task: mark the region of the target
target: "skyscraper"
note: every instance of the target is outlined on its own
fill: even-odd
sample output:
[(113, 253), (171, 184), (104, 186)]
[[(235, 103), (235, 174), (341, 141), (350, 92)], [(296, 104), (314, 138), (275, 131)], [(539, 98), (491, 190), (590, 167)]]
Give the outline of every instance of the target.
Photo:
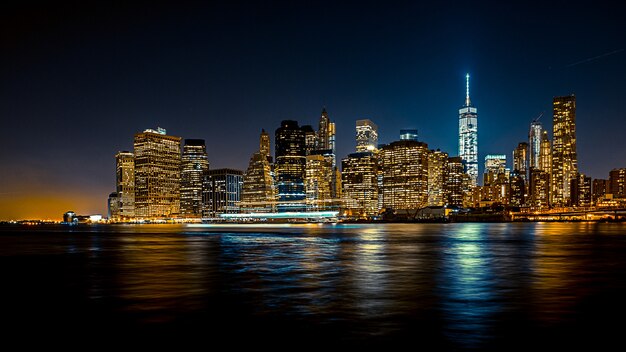
[(543, 129), (542, 125), (539, 121), (535, 120), (530, 123), (529, 140), (529, 168), (539, 168), (540, 156), (540, 152), (542, 136)]
[(551, 189), (552, 205), (559, 206), (564, 206), (568, 204), (570, 200), (570, 191), (571, 179), (576, 176), (578, 171), (576, 145), (576, 103), (575, 94), (566, 96), (556, 97), (553, 100), (553, 134), (552, 157), (552, 180)]
[(372, 152), (358, 152), (350, 154), (342, 160), (342, 174), (343, 198), (345, 201), (345, 208), (348, 216), (353, 217), (369, 218), (378, 215), (378, 178), (377, 180), (378, 169), (377, 156)]
[(418, 209), (426, 206), (428, 202), (428, 156), (429, 152), (427, 144), (414, 141), (406, 140), (393, 142), (383, 147), (381, 151), (383, 182), (382, 186), (383, 190), (383, 207), (387, 209), (399, 210), (400, 209)]
[(448, 170), (448, 154), (439, 150), (433, 150), (429, 153), (428, 168), (428, 206), (442, 206), (447, 203), (445, 195), (446, 183), (446, 178)]
[(181, 138), (167, 135), (165, 129), (157, 128), (157, 130), (147, 129), (140, 133), (135, 134), (134, 139), (135, 171), (135, 217), (140, 218), (167, 218), (179, 214), (180, 208), (181, 142)]
[(122, 151), (116, 154), (116, 189), (118, 205), (112, 209), (114, 209), (115, 218), (128, 219), (135, 217), (135, 157), (133, 153), (126, 151)]
[(241, 192), (243, 181), (243, 174), (240, 170), (224, 168), (226, 169), (216, 169), (207, 171), (206, 175), (203, 182), (203, 203), (202, 218), (215, 218), (222, 214), (228, 214), (239, 213), (240, 209)]
[(259, 212), (271, 212), (275, 210), (275, 190), (270, 162), (271, 158), (269, 155), (270, 145), (269, 135), (262, 129), (260, 140), (260, 150), (251, 156), (248, 167), (243, 178), (243, 182), (240, 207), (246, 211)]
[(466, 76), (466, 94), (465, 103), (459, 110), (459, 155), (465, 163), (465, 168), (466, 172), (470, 177), (470, 182), (472, 187), (478, 185), (478, 138), (477, 115), (477, 108), (474, 107), (471, 102), (469, 92), (469, 73)]
[(372, 151), (376, 149), (378, 144), (378, 129), (377, 125), (368, 119), (356, 120), (356, 151), (361, 152)]
[(298, 121), (284, 120), (279, 128), (275, 131), (275, 155), (276, 159), (275, 166), (276, 179), (278, 191), (278, 209), (280, 212), (289, 211), (302, 211), (306, 209), (305, 200), (306, 196), (304, 183), (306, 162), (305, 147), (305, 136), (304, 132), (298, 125)]
[(204, 139), (185, 139), (183, 149), (181, 164), (181, 177), (180, 202), (181, 216), (188, 218), (198, 218), (202, 216), (202, 197), (203, 179), (209, 167)]

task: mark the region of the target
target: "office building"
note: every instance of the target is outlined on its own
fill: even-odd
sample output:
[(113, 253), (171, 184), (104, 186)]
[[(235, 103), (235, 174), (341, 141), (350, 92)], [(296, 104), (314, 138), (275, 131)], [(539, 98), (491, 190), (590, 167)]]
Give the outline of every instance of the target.
[(528, 161), (528, 155), (529, 147), (528, 143), (524, 142), (520, 142), (513, 152), (513, 172), (520, 177), (521, 177), (526, 185), (528, 179), (527, 176), (529, 167), (528, 166), (529, 162)]
[(439, 150), (433, 150), (429, 153), (428, 168), (428, 206), (442, 206), (447, 203), (446, 196), (446, 178), (448, 171), (448, 154)]
[(372, 152), (366, 152), (350, 153), (346, 158), (342, 159), (342, 170), (341, 175), (343, 194), (342, 194), (345, 205), (345, 215), (349, 217), (358, 218), (370, 218), (378, 215), (378, 197), (379, 193), (378, 180), (378, 167), (377, 156)]
[(202, 215), (202, 201), (203, 179), (209, 168), (205, 143), (204, 139), (185, 139), (184, 142), (181, 164), (181, 176), (180, 201), (181, 217), (186, 218), (200, 218)]
[(331, 204), (333, 199), (332, 194), (332, 185), (334, 182), (333, 178), (335, 177), (334, 170), (332, 166), (332, 162), (322, 155), (308, 155), (306, 158), (306, 175), (305, 179), (306, 201), (308, 211), (323, 211), (331, 209)]
[(396, 141), (385, 146), (381, 149), (382, 173), (383, 207), (386, 209), (398, 210), (403, 209), (418, 209), (427, 206), (428, 202), (428, 156), (429, 152), (427, 144), (413, 141), (406, 140), (404, 141)]
[(165, 129), (157, 128), (157, 130), (148, 129), (134, 135), (135, 174), (135, 217), (142, 219), (171, 218), (178, 215), (180, 211), (180, 186), (181, 164), (181, 138), (167, 135)]

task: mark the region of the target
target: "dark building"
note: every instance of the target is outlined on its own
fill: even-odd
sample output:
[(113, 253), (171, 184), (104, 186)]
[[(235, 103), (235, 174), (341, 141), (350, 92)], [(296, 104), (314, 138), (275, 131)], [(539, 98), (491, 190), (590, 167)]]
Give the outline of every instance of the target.
[(240, 207), (241, 193), (243, 182), (243, 172), (239, 170), (225, 168), (212, 170), (207, 171), (203, 184), (203, 205), (202, 218), (215, 218), (222, 214), (226, 214), (239, 213)]
[(304, 181), (305, 177), (306, 159), (306, 149), (305, 132), (299, 126), (297, 121), (289, 120), (283, 120), (279, 128), (275, 132), (275, 170), (278, 195), (278, 212), (295, 211), (302, 211), (306, 210), (306, 195)]
[(463, 206), (464, 192), (463, 176), (464, 174), (464, 163), (461, 157), (448, 157), (446, 184), (445, 193), (448, 205), (459, 206)]
[(532, 168), (530, 175), (530, 195), (529, 206), (536, 208), (548, 208), (550, 203), (550, 173), (544, 170)]
[(620, 168), (618, 169), (614, 169), (610, 171), (609, 176), (609, 191), (613, 196), (613, 198), (626, 198), (626, 168)]
[(609, 193), (608, 188), (609, 185), (608, 180), (604, 179), (594, 179), (592, 185), (592, 202), (594, 205), (600, 200), (604, 198), (605, 198), (606, 194)]
[(511, 175), (510, 180), (510, 197), (509, 204), (513, 206), (521, 206), (525, 205), (526, 184), (524, 175), (518, 171), (514, 171)]
[(591, 178), (586, 176), (581, 173), (577, 173), (577, 175), (571, 179), (570, 189), (571, 191), (571, 206), (580, 207), (587, 207), (591, 206)]

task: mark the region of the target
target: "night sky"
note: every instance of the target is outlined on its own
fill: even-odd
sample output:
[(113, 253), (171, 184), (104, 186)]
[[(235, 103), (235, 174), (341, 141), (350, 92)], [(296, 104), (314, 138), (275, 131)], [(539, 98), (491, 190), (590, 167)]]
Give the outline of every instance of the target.
[(354, 150), (355, 119), (370, 118), (379, 125), (380, 143), (394, 141), (401, 128), (418, 128), (420, 140), (456, 156), (458, 147), (458, 109), (464, 101), (465, 72), (471, 73), (471, 98), (479, 112), (479, 164), (489, 152), (510, 156), (518, 142), (527, 141), (529, 123), (544, 110), (542, 121), (551, 132), (552, 96), (576, 93), (579, 169), (595, 178), (607, 178), (610, 168), (626, 167), (626, 34), (625, 5), (596, 2), (574, 6), (565, 1), (550, 4), (443, 2), (433, 5), (381, 2), (322, 3), (317, 1), (193, 3), (181, 2), (89, 4), (67, 1), (44, 4), (18, 2), (0, 5), (0, 119), (0, 219), (59, 217), (70, 208), (81, 214), (106, 213), (107, 194), (115, 190), (115, 152), (132, 149), (133, 133), (160, 126), (176, 137), (206, 139), (211, 168), (233, 167), (245, 170), (251, 154), (258, 149), (258, 134), (263, 127), (272, 135), (282, 119), (293, 119), (316, 126), (323, 105), (337, 125), (338, 159)]

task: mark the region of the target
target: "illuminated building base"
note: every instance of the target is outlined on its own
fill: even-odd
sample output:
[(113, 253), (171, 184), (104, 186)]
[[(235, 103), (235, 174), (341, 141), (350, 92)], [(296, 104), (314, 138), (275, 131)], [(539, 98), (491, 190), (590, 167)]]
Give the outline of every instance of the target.
[(329, 219), (336, 218), (339, 212), (337, 211), (324, 211), (320, 212), (291, 212), (269, 213), (251, 213), (229, 214), (220, 214), (220, 218), (227, 220), (244, 220), (249, 219), (253, 220), (266, 219)]

